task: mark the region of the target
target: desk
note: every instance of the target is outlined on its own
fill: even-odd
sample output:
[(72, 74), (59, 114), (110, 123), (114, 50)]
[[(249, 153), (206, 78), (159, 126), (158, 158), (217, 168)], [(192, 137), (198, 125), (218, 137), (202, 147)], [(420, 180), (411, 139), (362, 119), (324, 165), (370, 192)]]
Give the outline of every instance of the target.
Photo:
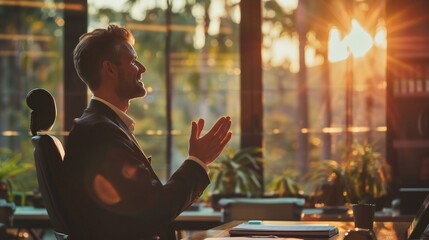
[[(202, 208), (195, 211), (184, 211), (178, 216), (174, 222), (175, 228), (181, 230), (204, 230), (216, 227), (222, 224), (222, 212), (216, 212), (209, 208)], [(26, 229), (39, 228), (44, 229), (52, 227), (48, 217), (46, 209), (30, 207), (26, 206), (27, 207), (16, 207), (16, 208), (13, 218), (13, 227)], [(352, 221), (352, 216), (348, 214), (329, 214), (323, 213), (321, 209), (304, 209), (300, 219), (304, 221)], [(411, 222), (414, 216), (412, 215), (403, 215), (395, 216), (387, 212), (377, 212), (375, 216), (375, 221), (384, 222)]]
[[(375, 222), (374, 225), (374, 231), (377, 237), (377, 240), (403, 240), (405, 232), (408, 227), (410, 223), (408, 222)], [(209, 230), (198, 232), (185, 239), (190, 240), (202, 240), (209, 237), (229, 237), (229, 229), (243, 222), (244, 221), (232, 221), (232, 222), (224, 224)], [(349, 229), (354, 229), (354, 222), (338, 221), (333, 222), (325, 221), (322, 222), (312, 221), (264, 221), (268, 223), (297, 224), (301, 224), (305, 223), (312, 224), (318, 223), (329, 224), (335, 225), (339, 230), (339, 234), (336, 236), (329, 239), (330, 240), (342, 240), (344, 237), (344, 233)], [(316, 240), (315, 238), (311, 238), (311, 240)]]
[(52, 226), (49, 219), (47, 212), (47, 210), (43, 208), (36, 208), (28, 206), (22, 207), (18, 206), (16, 208), (12, 218), (12, 227), (19, 228), (51, 228)]

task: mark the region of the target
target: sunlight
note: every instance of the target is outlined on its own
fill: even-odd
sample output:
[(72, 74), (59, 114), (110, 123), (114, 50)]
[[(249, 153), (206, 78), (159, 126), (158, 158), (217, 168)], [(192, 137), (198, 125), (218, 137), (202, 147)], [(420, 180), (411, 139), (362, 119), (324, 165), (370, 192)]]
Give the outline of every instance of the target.
[(209, 28), (208, 30), (209, 34), (214, 35), (218, 34), (220, 31), (221, 24), (220, 23), (222, 17), (226, 14), (223, 6), (223, 2), (218, 0), (213, 0), (215, 1), (211, 1), (211, 3), (209, 11), (210, 21)]
[(298, 2), (298, 0), (279, 0), (277, 1), (279, 5), (287, 11), (293, 10), (297, 8)]
[(352, 28), (349, 34), (344, 38), (344, 42), (349, 48), (354, 57), (361, 57), (365, 55), (373, 45), (373, 41), (370, 35), (357, 21), (358, 20), (353, 19), (352, 22)]
[(329, 38), (328, 49), (329, 53), (328, 58), (330, 62), (335, 62), (345, 60), (349, 55), (349, 51), (356, 58), (364, 56), (369, 50), (373, 47), (374, 43), (379, 47), (386, 48), (386, 29), (382, 26), (378, 27), (376, 34), (373, 40), (370, 34), (361, 26), (357, 20), (353, 19), (352, 22), (352, 27), (349, 33), (342, 39), (340, 32), (338, 28), (334, 27), (330, 30), (330, 34)]
[(331, 62), (336, 62), (340, 61), (345, 60), (348, 56), (347, 46), (345, 44), (341, 39), (340, 32), (337, 27), (333, 27), (330, 31), (329, 35), (328, 50), (328, 60)]
[(296, 72), (299, 70), (299, 66), (297, 62), (298, 56), (298, 49), (297, 42), (290, 38), (286, 36), (284, 36), (273, 42), (271, 47), (270, 50), (269, 56), (271, 56), (271, 64), (274, 66), (279, 66), (283, 64), (287, 60), (289, 60), (291, 65), (290, 67), (292, 72)]
[(386, 49), (387, 47), (386, 30), (385, 26), (378, 26), (376, 32), (374, 39), (374, 42), (375, 46), (379, 47), (383, 49)]

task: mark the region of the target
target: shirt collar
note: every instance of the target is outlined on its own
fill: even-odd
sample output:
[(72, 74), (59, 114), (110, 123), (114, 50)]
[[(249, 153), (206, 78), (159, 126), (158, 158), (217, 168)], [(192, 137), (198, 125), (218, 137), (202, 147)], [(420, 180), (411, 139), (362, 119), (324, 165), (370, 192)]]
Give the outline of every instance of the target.
[(135, 121), (123, 111), (118, 108), (112, 104), (105, 100), (95, 96), (92, 96), (91, 100), (92, 99), (99, 101), (103, 103), (113, 110), (118, 116), (125, 124), (132, 133), (134, 130)]

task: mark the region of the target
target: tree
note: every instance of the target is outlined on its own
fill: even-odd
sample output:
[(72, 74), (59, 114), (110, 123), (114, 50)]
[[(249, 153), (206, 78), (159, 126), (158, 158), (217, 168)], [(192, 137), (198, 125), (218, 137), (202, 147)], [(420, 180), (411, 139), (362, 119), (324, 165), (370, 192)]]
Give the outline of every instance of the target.
[(308, 131), (309, 127), (309, 112), (308, 99), (307, 76), (307, 72), (305, 56), (305, 49), (307, 41), (308, 24), (307, 19), (307, 0), (300, 0), (297, 7), (296, 16), (296, 25), (298, 34), (299, 44), (299, 68), (297, 89), (298, 103), (297, 111), (298, 123), (298, 152), (297, 150), (298, 157), (297, 159), (298, 163), (298, 167), (301, 172), (307, 172), (308, 164), (309, 142), (309, 135)]

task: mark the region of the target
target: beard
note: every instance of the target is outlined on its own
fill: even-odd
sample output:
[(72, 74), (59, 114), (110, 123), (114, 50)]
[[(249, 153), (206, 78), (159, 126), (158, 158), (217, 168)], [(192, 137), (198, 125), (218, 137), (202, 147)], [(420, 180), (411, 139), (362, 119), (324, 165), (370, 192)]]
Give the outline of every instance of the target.
[[(120, 98), (129, 100), (137, 98), (142, 98), (146, 96), (147, 95), (147, 91), (145, 88), (143, 83), (139, 81), (137, 76), (135, 76), (132, 82), (128, 78), (128, 80), (122, 77), (120, 77), (118, 87), (117, 85), (116, 92), (117, 94)], [(127, 76), (121, 73), (120, 72), (119, 76)]]

